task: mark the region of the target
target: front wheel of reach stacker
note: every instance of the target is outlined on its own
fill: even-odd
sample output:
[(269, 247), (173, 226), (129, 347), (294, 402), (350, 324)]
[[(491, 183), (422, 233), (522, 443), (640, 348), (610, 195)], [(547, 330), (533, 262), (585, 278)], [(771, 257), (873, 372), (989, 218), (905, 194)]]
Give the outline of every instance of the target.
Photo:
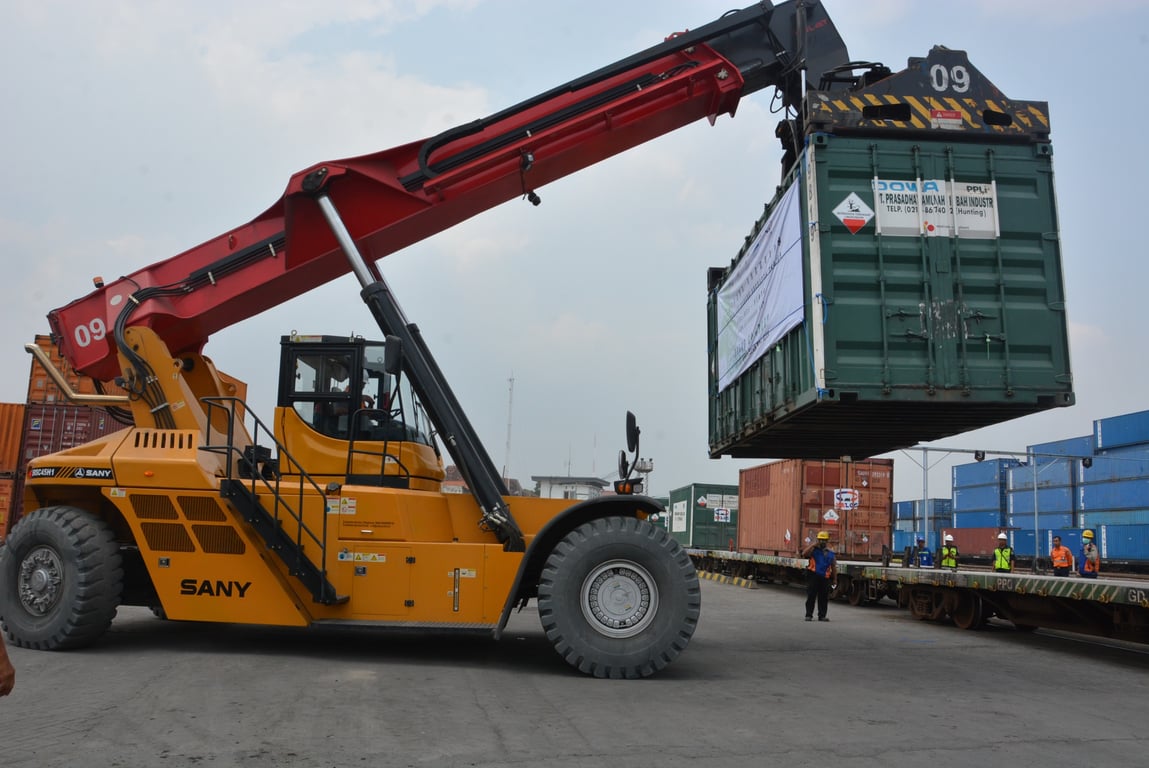
[(39, 509), (22, 518), (12, 530), (0, 552), (0, 621), (16, 646), (44, 650), (61, 650), (90, 644), (106, 631), (115, 615), (121, 596), (123, 577), (121, 554), (112, 529), (105, 522), (82, 510), (64, 505)]
[(700, 616), (701, 593), (695, 569), (687, 553), (667, 532), (645, 521), (627, 517), (612, 517), (590, 521), (572, 531), (557, 545), (545, 563), (539, 582), (538, 603), (542, 626), (560, 656), (581, 672), (602, 678), (644, 678), (664, 668), (686, 648)]

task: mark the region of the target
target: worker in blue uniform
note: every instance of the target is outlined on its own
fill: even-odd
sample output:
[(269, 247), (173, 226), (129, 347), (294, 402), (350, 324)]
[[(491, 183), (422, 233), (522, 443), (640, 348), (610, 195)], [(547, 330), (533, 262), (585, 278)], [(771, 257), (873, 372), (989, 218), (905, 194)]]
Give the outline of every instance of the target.
[(917, 539), (917, 547), (915, 555), (915, 562), (918, 567), (931, 568), (934, 566), (934, 561), (933, 554), (927, 545), (924, 538)]
[(828, 531), (821, 531), (816, 535), (816, 540), (803, 550), (802, 556), (808, 558), (807, 573), (807, 597), (805, 609), (805, 621), (812, 621), (816, 603), (819, 621), (829, 621), (827, 614), (830, 590), (836, 576), (836, 555), (828, 546), (830, 537)]

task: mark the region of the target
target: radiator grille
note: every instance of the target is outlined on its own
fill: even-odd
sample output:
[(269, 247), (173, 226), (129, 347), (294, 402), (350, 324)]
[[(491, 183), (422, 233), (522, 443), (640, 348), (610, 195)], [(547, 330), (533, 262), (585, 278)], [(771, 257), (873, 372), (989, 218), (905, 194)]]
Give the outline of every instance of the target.
[(230, 526), (196, 524), (192, 526), (193, 533), (201, 548), (205, 553), (218, 554), (242, 554), (246, 551), (244, 542), (235, 529)]
[(195, 552), (195, 546), (183, 525), (178, 523), (141, 523), (141, 529), (149, 548), (154, 551), (181, 552)]
[(227, 517), (215, 498), (199, 496), (181, 496), (176, 498), (185, 518), (192, 521), (213, 522), (227, 522)]
[(169, 497), (164, 495), (133, 494), (130, 499), (133, 510), (139, 519), (172, 520), (178, 519), (178, 514)]

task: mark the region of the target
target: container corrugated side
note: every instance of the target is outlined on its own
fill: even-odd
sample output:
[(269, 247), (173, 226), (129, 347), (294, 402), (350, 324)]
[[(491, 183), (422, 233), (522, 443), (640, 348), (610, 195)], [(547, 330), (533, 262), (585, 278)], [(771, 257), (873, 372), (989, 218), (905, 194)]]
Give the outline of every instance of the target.
[(24, 404), (10, 403), (0, 403), (0, 477), (15, 475), (19, 471), (25, 410)]
[[(830, 533), (832, 547), (841, 557), (876, 558), (891, 541), (893, 504), (893, 460), (877, 459), (845, 463), (834, 461), (791, 459), (740, 470), (739, 493), (740, 502), (737, 549), (744, 552), (794, 556), (823, 529)], [(835, 493), (841, 490), (856, 491), (857, 505), (855, 509), (835, 509)]]
[(1139, 563), (1149, 561), (1149, 525), (1107, 525), (1100, 527), (1096, 534), (1102, 559), (1125, 561)]
[[(1039, 514), (1072, 514), (1077, 510), (1076, 501), (1076, 489), (1069, 486), (1038, 488), (1036, 492), (1036, 506)], [(1031, 488), (1026, 490), (1010, 491), (1007, 496), (1008, 502), (1008, 515), (1033, 515), (1035, 505), (1035, 491)]]
[(943, 535), (947, 533), (954, 536), (954, 542), (963, 557), (970, 557), (985, 558), (991, 556), (997, 545), (997, 536), (1004, 529), (1000, 526), (988, 526), (984, 527), (956, 528), (943, 530)]
[(1005, 510), (990, 510), (988, 511), (977, 511), (963, 512), (955, 511), (953, 515), (953, 528), (976, 529), (1003, 526), (1005, 521)]
[[(787, 180), (730, 268), (714, 268), (708, 274), (709, 307), (710, 449), (711, 456), (827, 458), (869, 456), (1074, 403), (1050, 145), (955, 143), (875, 138), (859, 139), (813, 134), (792, 178)], [(801, 207), (797, 247), (801, 257), (803, 296), (780, 304), (773, 317), (799, 317), (798, 326), (779, 323), (781, 338), (754, 334), (755, 322), (737, 325), (735, 311), (746, 306), (748, 318), (767, 303), (744, 300), (749, 291), (722, 290), (748, 282), (736, 269), (766, 251), (764, 274), (787, 262), (754, 238), (773, 227), (769, 215), (792, 209), (787, 194), (797, 184)], [(897, 204), (888, 195), (895, 184), (915, 199), (933, 186), (956, 201), (960, 189), (964, 210), (997, 214), (988, 231), (969, 223), (956, 237), (937, 237), (947, 222), (919, 222), (908, 235), (889, 223)]]
[(1005, 512), (1007, 507), (1007, 493), (1003, 486), (993, 485), (958, 487), (953, 488), (953, 511), (955, 515), (971, 512), (979, 512), (992, 511)]
[(1149, 410), (1099, 419), (1094, 421), (1094, 446), (1096, 450), (1106, 450), (1114, 448), (1136, 445), (1149, 444)]
[(983, 461), (956, 465), (951, 468), (952, 487), (979, 486), (990, 484), (1005, 486), (1008, 471), (1020, 465), (1019, 461), (1015, 459), (987, 459)]
[(1149, 452), (1140, 452), (1118, 456), (1107, 455), (1093, 458), (1090, 467), (1081, 466), (1079, 473), (1079, 480), (1081, 484), (1149, 477)]
[(1074, 485), (1077, 474), (1077, 461), (1070, 459), (1056, 459), (1043, 464), (1036, 462), (1029, 466), (1025, 465), (1009, 469), (1007, 473), (1007, 489), (1011, 491), (1032, 490), (1034, 486), (1034, 477), (1036, 473), (1037, 488), (1062, 487)]
[(16, 483), (15, 477), (0, 478), (0, 542), (3, 542), (15, 519), (14, 511), (16, 507), (15, 503)]
[(1094, 511), (1090, 510), (1082, 511), (1080, 522), (1082, 526), (1121, 525), (1149, 525), (1149, 507), (1139, 509), (1109, 510)]
[[(47, 354), (56, 370), (61, 373), (73, 391), (79, 394), (93, 394), (126, 395), (126, 391), (112, 383), (103, 383), (100, 388), (103, 392), (98, 392), (96, 382), (89, 377), (77, 373), (70, 367), (48, 335), (36, 335), (35, 340), (36, 345)], [(65, 404), (69, 402), (64, 393), (52, 380), (50, 376), (35, 358), (31, 359), (27, 399), (27, 403), (50, 404)]]
[(104, 409), (87, 406), (31, 403), (25, 407), (25, 421), (21, 452), (21, 468), (29, 459), (81, 445), (95, 439), (126, 428), (124, 424), (117, 421)]
[(1093, 434), (1037, 444), (1028, 446), (1028, 452), (1036, 457), (1038, 467), (1050, 462), (1060, 461), (1058, 457), (1076, 458), (1091, 457), (1093, 453)]
[(1149, 476), (1131, 479), (1088, 483), (1080, 485), (1080, 508), (1084, 511), (1096, 511), (1145, 508), (1149, 503)]

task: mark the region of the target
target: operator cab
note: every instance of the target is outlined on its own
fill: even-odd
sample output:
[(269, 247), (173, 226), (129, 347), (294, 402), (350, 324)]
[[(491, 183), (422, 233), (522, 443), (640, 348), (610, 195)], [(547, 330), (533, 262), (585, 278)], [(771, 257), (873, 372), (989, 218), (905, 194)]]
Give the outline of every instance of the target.
[(431, 445), (431, 427), (426, 414), (405, 377), (391, 374), (385, 368), (385, 343), (345, 337), (292, 335), (281, 338), (281, 379), (278, 405), (293, 409), (303, 422), (322, 435), (340, 440), (399, 441)]

